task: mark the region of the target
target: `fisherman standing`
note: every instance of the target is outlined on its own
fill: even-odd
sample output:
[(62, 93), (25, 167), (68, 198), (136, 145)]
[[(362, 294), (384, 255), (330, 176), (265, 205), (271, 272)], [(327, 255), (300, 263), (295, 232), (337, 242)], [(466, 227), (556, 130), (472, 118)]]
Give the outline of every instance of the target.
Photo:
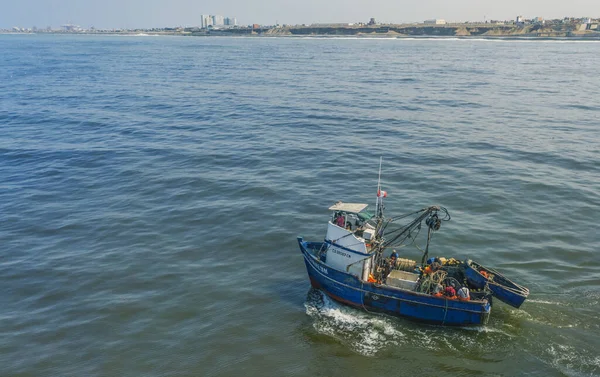
[(385, 280), (390, 273), (395, 267), (398, 256), (397, 252), (394, 250), (390, 256), (390, 258), (386, 258), (384, 262), (383, 271), (383, 279)]

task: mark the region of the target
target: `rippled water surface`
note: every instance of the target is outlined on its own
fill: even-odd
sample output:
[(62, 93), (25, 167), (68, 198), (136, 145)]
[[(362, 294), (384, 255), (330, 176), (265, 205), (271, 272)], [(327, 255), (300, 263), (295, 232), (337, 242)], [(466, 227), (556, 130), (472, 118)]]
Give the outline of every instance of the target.
[[(243, 38), (44, 36), (0, 35), (0, 320), (0, 376), (354, 376), (473, 375), (600, 376), (600, 277), (598, 215), (600, 196), (599, 96), (600, 43), (554, 41)], [(532, 291), (529, 299), (518, 311), (497, 301), (488, 326), (454, 329), (423, 325), (396, 318), (371, 314), (337, 304), (310, 287), (295, 236), (317, 241), (324, 237), (327, 209), (335, 200), (374, 203), (379, 155), (384, 159), (382, 183), (388, 192), (387, 212), (396, 215), (439, 202), (454, 216), (435, 237), (432, 254), (474, 259), (497, 268)]]

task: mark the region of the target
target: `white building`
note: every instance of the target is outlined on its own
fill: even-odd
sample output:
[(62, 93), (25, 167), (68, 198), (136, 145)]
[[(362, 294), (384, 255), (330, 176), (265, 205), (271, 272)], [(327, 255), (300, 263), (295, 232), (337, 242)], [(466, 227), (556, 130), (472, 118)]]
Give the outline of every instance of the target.
[(223, 26), (224, 24), (224, 17), (220, 15), (214, 15), (212, 16), (213, 26)]
[(424, 24), (433, 25), (445, 25), (446, 23), (446, 21), (442, 19), (432, 19), (430, 20), (426, 20), (425, 19)]
[(235, 18), (226, 17), (219, 15), (201, 15), (201, 28), (207, 29), (212, 26), (214, 27), (219, 26), (237, 26), (237, 19)]
[(77, 25), (71, 24), (65, 24), (61, 26), (65, 31), (69, 32), (73, 32), (82, 31), (81, 27)]
[(204, 28), (208, 28), (208, 27), (213, 25), (213, 17), (208, 15), (201, 15), (201, 27)]
[(224, 25), (229, 26), (237, 26), (237, 20), (234, 16), (233, 18), (228, 17), (224, 19)]

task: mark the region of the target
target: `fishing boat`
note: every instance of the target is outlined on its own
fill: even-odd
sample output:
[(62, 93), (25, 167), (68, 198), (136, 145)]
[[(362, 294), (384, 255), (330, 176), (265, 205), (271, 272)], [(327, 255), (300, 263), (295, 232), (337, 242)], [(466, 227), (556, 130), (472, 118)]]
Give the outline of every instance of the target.
[[(338, 202), (330, 207), (331, 217), (327, 224), (326, 236), (323, 242), (304, 241), (302, 237), (298, 237), (298, 243), (303, 256), (311, 284), (314, 288), (319, 289), (336, 301), (368, 311), (381, 312), (439, 325), (461, 326), (486, 324), (489, 320), (493, 297), (518, 308), (528, 296), (530, 290), (513, 282), (497, 271), (470, 260), (441, 257), (429, 258), (430, 242), (434, 233), (440, 230), (442, 222), (450, 220), (449, 212), (442, 206), (429, 206), (408, 214), (394, 217), (385, 217), (383, 200), (388, 194), (381, 190), (380, 178), (377, 187), (377, 199), (374, 213), (369, 213), (367, 204)], [(421, 237), (426, 239), (420, 263), (415, 260), (400, 257), (396, 250), (405, 250), (404, 246), (417, 245), (420, 232), (424, 227), (427, 233)]]

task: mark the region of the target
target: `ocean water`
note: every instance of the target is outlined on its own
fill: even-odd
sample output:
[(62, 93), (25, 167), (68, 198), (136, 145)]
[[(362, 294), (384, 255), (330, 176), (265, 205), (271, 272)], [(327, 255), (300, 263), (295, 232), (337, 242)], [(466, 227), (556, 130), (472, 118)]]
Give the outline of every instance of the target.
[[(463, 375), (600, 376), (600, 264), (599, 259), (600, 157), (599, 42), (573, 41), (424, 39), (234, 38), (0, 35), (0, 376), (366, 376)], [(339, 201), (375, 203), (379, 156), (383, 157), (382, 185), (388, 191), (387, 214), (403, 214), (434, 203), (447, 207), (453, 218), (434, 236), (431, 255), (471, 258), (497, 268), (532, 291), (529, 300), (518, 310), (496, 301), (489, 325), (471, 328), (443, 328), (365, 312), (337, 304), (310, 287), (296, 239), (322, 240), (330, 204)], [(418, 252), (408, 250), (400, 256), (420, 259)]]

